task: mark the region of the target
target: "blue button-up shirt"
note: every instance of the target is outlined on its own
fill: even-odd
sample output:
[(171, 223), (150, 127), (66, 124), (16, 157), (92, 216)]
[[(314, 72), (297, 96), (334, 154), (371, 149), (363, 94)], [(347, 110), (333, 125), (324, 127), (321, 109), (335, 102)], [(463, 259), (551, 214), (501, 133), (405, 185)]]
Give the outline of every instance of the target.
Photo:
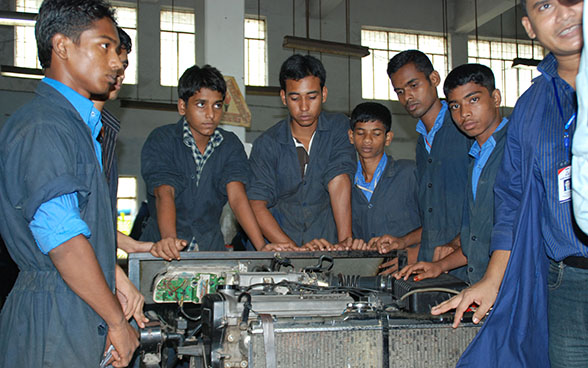
[[(474, 164), (472, 174), (472, 191), (474, 200), (476, 199), (476, 195), (478, 184), (479, 179), (482, 172), (496, 145), (496, 141), (492, 135), (481, 147), (476, 140), (469, 151), (469, 155), (473, 157), (475, 161)], [(500, 124), (495, 130), (495, 133), (499, 131), (507, 124), (508, 120), (507, 118), (503, 118)]]
[(440, 130), (443, 125), (445, 115), (448, 110), (448, 106), (445, 101), (441, 101), (442, 107), (436, 118), (433, 128), (428, 133), (424, 123), (420, 119), (417, 123), (416, 127), (416, 131), (422, 135), (425, 142), (425, 147), (429, 154), (430, 153), (436, 133)]
[[(29, 225), (31, 231), (40, 250), (45, 254), (75, 236), (82, 234), (87, 237), (91, 236), (90, 229), (81, 218), (78, 206), (77, 193), (70, 193), (52, 199), (42, 204), (38, 209)], [(66, 98), (76, 110), (86, 125), (90, 128), (97, 160), (102, 169), (101, 147), (97, 139), (102, 127), (100, 112), (96, 109), (91, 101), (59, 81), (49, 78), (44, 78), (40, 83), (45, 83), (54, 88)]]

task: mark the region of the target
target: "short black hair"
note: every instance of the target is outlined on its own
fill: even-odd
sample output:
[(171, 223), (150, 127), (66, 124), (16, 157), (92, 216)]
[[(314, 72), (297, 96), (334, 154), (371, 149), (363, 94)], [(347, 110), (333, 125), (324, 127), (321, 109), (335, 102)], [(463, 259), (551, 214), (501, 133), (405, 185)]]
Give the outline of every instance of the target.
[(114, 9), (106, 2), (102, 0), (44, 0), (39, 10), (35, 27), (35, 35), (37, 43), (38, 55), (42, 67), (47, 68), (51, 67), (52, 45), (52, 40), (55, 34), (60, 33), (71, 39), (77, 43), (82, 32), (92, 27), (94, 22), (106, 17), (110, 19), (116, 25), (114, 14)]
[(279, 77), (280, 86), (282, 90), (286, 91), (286, 79), (295, 80), (297, 81), (308, 76), (314, 76), (320, 79), (320, 87), (323, 88), (326, 80), (326, 71), (321, 61), (313, 56), (309, 55), (294, 54), (284, 61), (281, 67)]
[(527, 15), (526, 4), (526, 0), (521, 0), (521, 6), (523, 10), (523, 14), (526, 15)]
[(443, 88), (445, 96), (448, 98), (449, 93), (454, 89), (470, 82), (477, 84), (486, 88), (491, 95), (495, 89), (495, 78), (491, 69), (485, 65), (477, 64), (463, 64), (453, 69), (448, 75), (445, 80)]
[(132, 48), (132, 41), (130, 37), (125, 30), (120, 27), (117, 26), (118, 35), (120, 40), (120, 48), (123, 49), (129, 53), (131, 52)]
[(178, 97), (188, 103), (189, 98), (198, 92), (203, 88), (207, 88), (214, 91), (221, 92), (223, 99), (226, 97), (226, 83), (223, 76), (218, 69), (207, 64), (202, 67), (195, 65), (187, 69), (184, 72), (180, 78), (178, 84)]
[(386, 133), (391, 130), (391, 125), (392, 121), (391, 114), (388, 108), (380, 103), (372, 102), (366, 102), (358, 105), (354, 108), (351, 114), (350, 125), (351, 130), (354, 130), (356, 123), (372, 122), (379, 121), (383, 123), (386, 129)]
[(391, 78), (392, 74), (396, 73), (399, 69), (408, 64), (413, 63), (417, 69), (421, 72), (428, 78), (434, 70), (433, 66), (429, 58), (422, 52), (418, 50), (406, 50), (401, 52), (396, 55), (389, 61), (387, 69), (387, 75)]

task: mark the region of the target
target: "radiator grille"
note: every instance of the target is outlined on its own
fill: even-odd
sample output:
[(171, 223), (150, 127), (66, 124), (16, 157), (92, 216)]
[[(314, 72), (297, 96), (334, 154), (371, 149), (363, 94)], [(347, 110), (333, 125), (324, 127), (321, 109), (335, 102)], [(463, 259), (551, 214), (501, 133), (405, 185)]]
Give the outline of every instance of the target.
[[(317, 329), (301, 328), (275, 329), (277, 368), (312, 368), (316, 367), (351, 368), (381, 368), (383, 363), (381, 326), (373, 324), (372, 328), (333, 328)], [(417, 368), (434, 367), (454, 367), (462, 353), (478, 331), (478, 326), (463, 326), (455, 330), (448, 326), (433, 325), (421, 326), (392, 326), (389, 330), (389, 366)], [(263, 333), (254, 331), (251, 339), (249, 367), (266, 368)]]

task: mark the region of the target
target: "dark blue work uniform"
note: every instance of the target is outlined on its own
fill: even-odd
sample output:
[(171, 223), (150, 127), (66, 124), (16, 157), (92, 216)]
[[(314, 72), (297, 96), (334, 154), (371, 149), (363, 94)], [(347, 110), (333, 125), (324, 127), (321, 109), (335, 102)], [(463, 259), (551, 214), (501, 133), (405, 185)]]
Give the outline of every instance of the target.
[(147, 187), (147, 196), (150, 216), (141, 236), (142, 241), (159, 241), (161, 236), (157, 222), (157, 213), (154, 194), (154, 189), (162, 185), (170, 185), (175, 189), (176, 229), (178, 238), (191, 242), (193, 237), (201, 251), (226, 251), (223, 235), (220, 226), (220, 218), (222, 210), (228, 199), (226, 187), (229, 182), (237, 181), (246, 184), (249, 173), (249, 164), (242, 144), (234, 133), (218, 128), (223, 137), (222, 143), (216, 147), (204, 166), (198, 184), (196, 174), (197, 168), (190, 148), (183, 143), (183, 117), (175, 124), (165, 125), (154, 130), (147, 139), (143, 147), (141, 157), (141, 167), (142, 175)]
[(22, 107), (7, 121), (0, 135), (0, 230), (12, 257), (18, 265), (20, 273), (0, 316), (0, 367), (97, 367), (104, 351), (107, 330), (105, 322), (79, 297), (67, 286), (49, 257), (40, 251), (28, 226), (40, 205), (63, 194), (77, 192), (81, 218), (91, 230), (90, 241), (109, 287), (114, 291), (115, 273), (115, 233), (107, 185), (94, 149), (90, 129), (66, 98), (49, 85), (40, 82), (33, 100)]
[(471, 161), (468, 174), (466, 201), (464, 208), (463, 219), (461, 231), (461, 243), (462, 251), (468, 260), (466, 281), (473, 284), (479, 281), (484, 275), (489, 261), (491, 236), (494, 222), (494, 186), (496, 175), (502, 161), (506, 139), (507, 125), (492, 134), (496, 144), (481, 173), (477, 187), (475, 201), (473, 196), (472, 185), (472, 174), (475, 161)]
[(288, 237), (300, 246), (316, 238), (324, 238), (333, 243), (338, 242), (336, 225), (333, 216), (328, 189), (329, 182), (338, 175), (346, 174), (352, 177), (355, 172), (355, 150), (348, 137), (349, 119), (341, 114), (331, 114), (321, 113), (311, 148), (309, 162), (303, 179), (290, 125), (290, 117), (279, 122), (261, 135), (254, 143), (250, 157), (252, 178), (246, 192), (250, 200), (262, 200), (267, 202), (267, 207)]
[(352, 211), (353, 237), (361, 239), (367, 242), (374, 237), (388, 234), (397, 237), (403, 236), (420, 226), (420, 220), (418, 206), (416, 170), (414, 161), (408, 160), (395, 160), (390, 155), (383, 173), (369, 202), (361, 189), (354, 185), (352, 189)]
[(432, 261), (435, 247), (446, 244), (455, 238), (461, 229), (463, 208), (467, 182), (469, 159), (468, 153), (471, 145), (471, 140), (458, 130), (452, 120), (450, 113), (446, 111), (442, 126), (435, 136), (430, 153), (425, 148), (425, 141), (421, 134), (418, 139), (416, 150), (416, 158), (418, 185), (418, 195), (422, 226), (422, 238), (418, 257), (419, 261)]

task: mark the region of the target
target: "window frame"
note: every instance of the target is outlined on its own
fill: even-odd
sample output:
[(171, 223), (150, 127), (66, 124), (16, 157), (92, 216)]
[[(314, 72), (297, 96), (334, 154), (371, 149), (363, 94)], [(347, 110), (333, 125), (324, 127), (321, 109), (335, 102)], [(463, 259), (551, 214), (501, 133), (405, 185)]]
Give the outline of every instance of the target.
[[(496, 83), (496, 88), (500, 90), (502, 95), (501, 107), (514, 107), (518, 99), (526, 90), (531, 85), (534, 78), (540, 75), (540, 72), (535, 68), (526, 69), (512, 68), (512, 62), (515, 57), (528, 58), (532, 57), (539, 60), (543, 59), (545, 54), (545, 48), (537, 42), (533, 42), (529, 40), (511, 39), (501, 39), (489, 37), (478, 37), (478, 55), (479, 55), (479, 46), (480, 42), (489, 43), (488, 54), (490, 56), (474, 56), (470, 55), (470, 42), (476, 42), (475, 36), (469, 36), (467, 43), (468, 63), (479, 63), (487, 66), (491, 68), (494, 74)], [(538, 55), (532, 52), (532, 55), (526, 55), (519, 50), (517, 55), (516, 48), (512, 57), (504, 57), (504, 52), (502, 49), (500, 58), (495, 57), (492, 48), (492, 43), (507, 44), (514, 45), (518, 47), (526, 45), (542, 49), (543, 53)], [(507, 71), (516, 71), (516, 92), (514, 97), (511, 97), (512, 91), (506, 88), (507, 81), (512, 81), (512, 78), (507, 77)], [(502, 64), (500, 75), (498, 75), (492, 66), (492, 61), (501, 62)], [(530, 79), (525, 84), (521, 85), (522, 74), (530, 74)], [(489, 65), (480, 61), (480, 59), (490, 61)]]
[[(383, 100), (398, 101), (398, 98), (393, 88), (385, 71), (379, 75), (374, 69), (374, 59), (376, 55), (375, 51), (387, 53), (387, 59), (386, 64), (396, 54), (407, 49), (420, 49), (419, 44), (421, 37), (433, 37), (443, 39), (443, 54), (423, 51), (431, 60), (435, 69), (439, 73), (443, 81), (450, 69), (450, 65), (451, 61), (449, 57), (449, 41), (444, 33), (419, 31), (403, 29), (387, 28), (368, 26), (361, 26), (361, 44), (370, 49), (370, 55), (362, 58), (361, 66), (362, 98), (366, 100)], [(408, 47), (401, 50), (389, 49), (390, 41), (390, 34), (402, 34), (412, 36), (417, 36), (416, 47)], [(387, 32), (387, 49), (381, 49), (372, 47), (364, 42), (364, 31), (375, 32)], [(364, 72), (367, 58), (371, 58), (371, 73), (372, 79), (371, 83), (372, 89), (371, 94), (365, 94), (366, 87), (365, 85)], [(376, 91), (376, 78), (384, 78), (385, 75), (387, 83), (387, 98), (382, 98)], [(435, 67), (434, 56), (444, 58), (444, 67), (442, 69)], [(441, 97), (442, 94), (442, 84), (438, 88)]]
[[(184, 59), (180, 55), (180, 50), (179, 46), (180, 42), (180, 35), (192, 35), (194, 47), (193, 54), (193, 60), (188, 67), (193, 66), (196, 62), (196, 11), (192, 8), (161, 6), (159, 13), (159, 26), (160, 48), (160, 73), (159, 80), (160, 86), (167, 87), (177, 87), (179, 78), (183, 73), (186, 68), (180, 70), (182, 67), (180, 60)], [(167, 82), (164, 83), (164, 77), (163, 73), (164, 69), (163, 60), (164, 62), (163, 33), (175, 35), (176, 51), (176, 64), (174, 67), (176, 71), (176, 78), (174, 83), (170, 84)], [(166, 30), (162, 29), (162, 16), (163, 12), (188, 13), (192, 15), (194, 20), (193, 26), (194, 28), (193, 32), (181, 31), (177, 31), (173, 30), (174, 26), (174, 22), (172, 20), (172, 30)]]
[[(253, 15), (249, 14), (245, 14), (244, 21), (244, 82), (246, 86), (259, 86), (264, 87), (268, 86), (268, 44), (267, 17), (263, 16)], [(264, 50), (263, 53), (263, 63), (264, 69), (263, 74), (263, 83), (259, 84), (260, 83), (251, 84), (249, 80), (249, 75), (248, 71), (249, 63), (249, 55), (248, 50), (250, 50), (248, 46), (248, 40), (254, 40), (263, 41)], [(252, 20), (261, 21), (263, 22), (264, 26), (263, 38), (255, 38), (247, 37), (245, 33), (245, 24), (248, 19)]]

